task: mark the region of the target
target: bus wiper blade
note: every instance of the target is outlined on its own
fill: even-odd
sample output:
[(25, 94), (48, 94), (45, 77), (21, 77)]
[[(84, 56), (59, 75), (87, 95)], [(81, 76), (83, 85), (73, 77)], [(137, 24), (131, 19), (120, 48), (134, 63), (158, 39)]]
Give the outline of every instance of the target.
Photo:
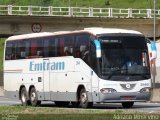
[(140, 76), (146, 79), (148, 79), (150, 77), (146, 74), (140, 74)]
[(116, 68), (111, 68), (111, 75), (110, 73), (107, 79), (111, 79), (111, 77), (115, 74), (113, 73), (118, 72), (124, 70), (128, 70), (126, 69), (122, 69), (118, 67), (114, 67)]
[(148, 77), (149, 79), (148, 74), (129, 74), (132, 76), (140, 76), (146, 79), (148, 79)]
[(127, 74), (128, 69), (127, 68), (123, 68), (115, 67), (116, 68), (111, 68), (111, 74), (109, 74), (108, 79), (112, 79), (111, 78), (114, 74), (116, 72), (120, 72), (120, 74), (125, 74), (126, 73)]
[(108, 77), (107, 79), (110, 80), (108, 79), (112, 79), (110, 78), (114, 75), (111, 73)]

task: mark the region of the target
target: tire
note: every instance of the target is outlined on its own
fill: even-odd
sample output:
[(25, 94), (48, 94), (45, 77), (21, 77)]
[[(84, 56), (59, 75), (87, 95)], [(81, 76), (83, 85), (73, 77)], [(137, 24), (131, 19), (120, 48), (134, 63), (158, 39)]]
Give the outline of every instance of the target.
[(69, 105), (69, 102), (59, 101), (55, 101), (56, 106), (61, 107), (65, 107)]
[(20, 96), (21, 102), (23, 106), (27, 106), (28, 104), (27, 96), (27, 92), (25, 87), (23, 87), (20, 92)]
[(81, 88), (80, 95), (79, 99), (80, 97), (79, 102), (79, 106), (82, 108), (91, 108), (93, 106), (93, 102), (89, 102), (88, 100), (88, 96), (86, 91), (84, 88), (82, 90)]
[(38, 96), (35, 88), (33, 87), (32, 86), (30, 93), (30, 97), (31, 105), (35, 107), (35, 106), (39, 106), (41, 103), (42, 102), (38, 100)]
[(129, 108), (133, 107), (134, 103), (135, 102), (122, 102), (123, 109), (124, 108)]

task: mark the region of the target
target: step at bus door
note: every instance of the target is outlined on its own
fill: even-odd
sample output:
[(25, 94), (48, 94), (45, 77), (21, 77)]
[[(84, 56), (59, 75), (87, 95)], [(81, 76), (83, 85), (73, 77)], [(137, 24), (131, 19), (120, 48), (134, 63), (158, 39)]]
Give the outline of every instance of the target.
[(92, 88), (91, 86), (92, 92), (93, 102), (99, 102), (99, 96), (98, 92), (99, 86), (99, 81), (98, 77), (94, 71), (91, 71), (91, 77), (92, 75), (91, 79), (92, 83), (91, 81), (92, 85)]
[(50, 65), (49, 65), (50, 63), (49, 59), (43, 59), (43, 84), (44, 98), (46, 100), (50, 100)]

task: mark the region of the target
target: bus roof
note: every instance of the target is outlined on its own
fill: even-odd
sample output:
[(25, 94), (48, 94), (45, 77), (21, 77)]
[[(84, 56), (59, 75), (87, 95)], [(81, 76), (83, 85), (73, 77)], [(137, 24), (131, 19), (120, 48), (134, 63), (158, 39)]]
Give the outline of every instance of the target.
[(92, 27), (90, 28), (84, 28), (84, 31), (87, 31), (95, 35), (102, 34), (106, 34), (119, 33), (124, 33), (137, 34), (143, 34), (137, 31), (124, 29), (111, 28), (107, 28), (95, 27), (97, 28)]
[(42, 32), (40, 33), (32, 33), (28, 34), (16, 35), (10, 37), (6, 40), (16, 40), (25, 39), (37, 37), (40, 37), (53, 35), (53, 33), (49, 32)]
[(55, 35), (70, 34), (75, 33), (86, 32), (90, 33), (94, 35), (105, 34), (118, 33), (122, 33), (137, 34), (143, 34), (137, 31), (131, 30), (122, 29), (112, 28), (106, 28), (96, 27), (92, 27), (90, 28), (84, 28), (84, 30), (70, 31), (65, 31), (49, 32), (33, 33), (28, 34), (16, 35), (10, 37), (6, 40), (15, 40), (26, 39), (38, 37), (52, 36)]

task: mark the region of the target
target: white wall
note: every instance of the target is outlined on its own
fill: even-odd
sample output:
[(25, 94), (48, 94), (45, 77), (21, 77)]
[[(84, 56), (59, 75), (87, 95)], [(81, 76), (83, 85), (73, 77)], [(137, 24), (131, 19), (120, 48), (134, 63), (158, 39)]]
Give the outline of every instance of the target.
[(160, 83), (160, 42), (156, 43), (157, 50), (157, 54), (156, 65), (156, 72), (155, 81), (156, 83)]
[[(160, 67), (160, 42), (158, 43), (156, 43), (157, 51), (156, 66), (156, 67)], [(159, 74), (160, 74), (160, 73), (159, 72)]]

